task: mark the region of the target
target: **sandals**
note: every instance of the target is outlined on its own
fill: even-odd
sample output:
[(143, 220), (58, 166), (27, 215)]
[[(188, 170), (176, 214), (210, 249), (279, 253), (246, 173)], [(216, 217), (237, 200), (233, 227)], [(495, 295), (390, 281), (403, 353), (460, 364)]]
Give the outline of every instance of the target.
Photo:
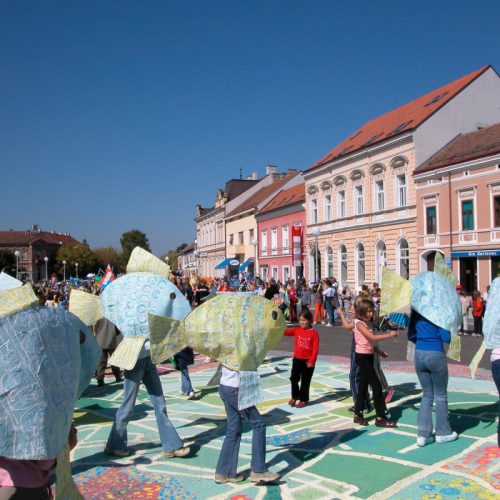
[(358, 415), (354, 416), (353, 423), (363, 426), (368, 426), (369, 424), (369, 422), (361, 416), (356, 416)]
[(375, 425), (379, 427), (392, 428), (398, 427), (397, 426), (397, 422), (395, 421), (389, 420), (386, 418), (377, 418), (375, 422)]

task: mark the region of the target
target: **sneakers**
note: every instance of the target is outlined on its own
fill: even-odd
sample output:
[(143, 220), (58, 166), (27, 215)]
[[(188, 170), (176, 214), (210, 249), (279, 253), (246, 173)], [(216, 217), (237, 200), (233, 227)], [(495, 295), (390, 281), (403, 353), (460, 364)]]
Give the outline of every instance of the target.
[(109, 448), (105, 448), (104, 452), (106, 455), (113, 456), (121, 458), (127, 457), (131, 455), (131, 451), (127, 449), (125, 450), (113, 450)]
[(442, 436), (436, 436), (435, 440), (437, 444), (438, 443), (445, 443), (454, 441), (458, 439), (458, 437), (457, 433), (453, 431), (450, 435)]
[(294, 406), (297, 408), (302, 408), (308, 405), (308, 402), (302, 401), (301, 401)]
[(392, 428), (398, 427), (396, 421), (390, 420), (386, 418), (376, 418), (375, 425), (379, 427)]
[(394, 394), (394, 388), (390, 387), (387, 392), (385, 396), (385, 403), (387, 404), (391, 401)]
[(190, 448), (188, 447), (182, 447), (173, 451), (163, 453), (163, 458), (186, 457), (190, 452)]
[(353, 423), (363, 426), (368, 426), (369, 424), (369, 422), (361, 416), (356, 415), (353, 419)]
[(194, 391), (190, 391), (187, 396), (187, 400), (193, 400), (195, 399), (195, 395)]
[(328, 323), (324, 326), (330, 327), (334, 326), (333, 325), (329, 323)]
[(237, 475), (233, 477), (226, 476), (219, 474), (215, 474), (215, 482), (220, 484), (231, 483), (237, 483), (243, 481), (245, 478), (241, 475)]
[(292, 399), (289, 400), (288, 405), (292, 407), (294, 407), (296, 403), (296, 400), (292, 398)]
[(430, 437), (417, 436), (417, 440), (416, 442), (417, 446), (422, 447), (428, 444), (430, 444), (434, 442), (434, 436), (428, 436)]
[(256, 483), (271, 483), (275, 482), (280, 478), (279, 474), (271, 472), (272, 471), (260, 472), (253, 472), (252, 470), (250, 477), (251, 482)]

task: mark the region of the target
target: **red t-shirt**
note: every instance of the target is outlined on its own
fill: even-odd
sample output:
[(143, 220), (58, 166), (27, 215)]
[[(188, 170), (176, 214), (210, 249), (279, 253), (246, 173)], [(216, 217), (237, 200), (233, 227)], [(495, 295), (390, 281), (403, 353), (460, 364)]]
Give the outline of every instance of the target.
[(481, 297), (480, 299), (473, 300), (473, 313), (472, 311), (473, 316), (478, 317), (482, 316), (483, 314), (484, 302)]
[(317, 332), (314, 328), (304, 329), (300, 327), (289, 328), (285, 330), (284, 335), (287, 336), (294, 336), (294, 357), (298, 359), (304, 359), (313, 366), (315, 365), (319, 348), (319, 336)]
[(0, 486), (11, 486), (29, 488), (36, 488), (48, 485), (50, 470), (56, 466), (56, 460), (17, 460), (0, 457)]

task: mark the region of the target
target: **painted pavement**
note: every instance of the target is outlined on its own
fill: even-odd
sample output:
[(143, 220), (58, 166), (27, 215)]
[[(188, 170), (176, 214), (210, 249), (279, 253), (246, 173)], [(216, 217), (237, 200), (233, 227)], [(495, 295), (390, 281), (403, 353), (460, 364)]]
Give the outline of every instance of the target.
[[(290, 395), (289, 380), (291, 361), (289, 354), (273, 353), (260, 369), (265, 402), (259, 407), (267, 423), (267, 457), (269, 468), (282, 474), (280, 485), (256, 486), (247, 479), (239, 484), (219, 485), (212, 480), (225, 429), (225, 413), (216, 388), (206, 386), (215, 371), (216, 365), (198, 363), (190, 373), (198, 398), (190, 402), (180, 395), (180, 375), (166, 366), (159, 367), (167, 401), (169, 416), (192, 451), (190, 458), (163, 460), (152, 407), (145, 390), (140, 391), (133, 421), (128, 426), (129, 443), (134, 455), (123, 459), (113, 459), (102, 453), (115, 413), (121, 402), (122, 384), (110, 383), (101, 389), (92, 384), (79, 401), (75, 415), (79, 436), (79, 443), (73, 454), (72, 468), (75, 480), (86, 499), (220, 499), (245, 500), (349, 498), (412, 499), (496, 499), (500, 497), (500, 450), (496, 445), (497, 392), (489, 375), (483, 370), (475, 381), (461, 377), (450, 377), (449, 404), (452, 428), (461, 434), (458, 441), (445, 444), (433, 444), (420, 449), (416, 445), (416, 417), (421, 394), (411, 364), (403, 362), (384, 363), (387, 378), (396, 390), (390, 409), (399, 426), (395, 429), (382, 429), (373, 425), (374, 414), (368, 427), (355, 426), (348, 409), (352, 404), (348, 387), (348, 363), (345, 358), (320, 357), (312, 382), (311, 404), (302, 410), (287, 406)], [(249, 475), (251, 443), (251, 429), (245, 426), (240, 452), (239, 471)], [(451, 374), (462, 374), (462, 367), (449, 365)]]

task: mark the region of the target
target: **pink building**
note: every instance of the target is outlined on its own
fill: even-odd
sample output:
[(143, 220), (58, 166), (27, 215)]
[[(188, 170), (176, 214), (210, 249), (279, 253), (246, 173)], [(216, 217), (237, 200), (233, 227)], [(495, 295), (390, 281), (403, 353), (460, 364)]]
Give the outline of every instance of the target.
[(281, 191), (267, 204), (261, 209), (256, 217), (259, 237), (258, 268), (258, 273), (263, 280), (267, 281), (272, 277), (277, 280), (284, 282), (291, 278), (296, 279), (303, 276), (303, 258), (304, 254), (303, 229), (305, 225), (305, 188), (303, 183)]
[(415, 170), (414, 175), (417, 197), (417, 250), (419, 257), (420, 271), (432, 270), (435, 251), (441, 252), (464, 288), (469, 294), (476, 289), (484, 292), (494, 278), (500, 276), (500, 123), (473, 132), (459, 135), (446, 146)]

